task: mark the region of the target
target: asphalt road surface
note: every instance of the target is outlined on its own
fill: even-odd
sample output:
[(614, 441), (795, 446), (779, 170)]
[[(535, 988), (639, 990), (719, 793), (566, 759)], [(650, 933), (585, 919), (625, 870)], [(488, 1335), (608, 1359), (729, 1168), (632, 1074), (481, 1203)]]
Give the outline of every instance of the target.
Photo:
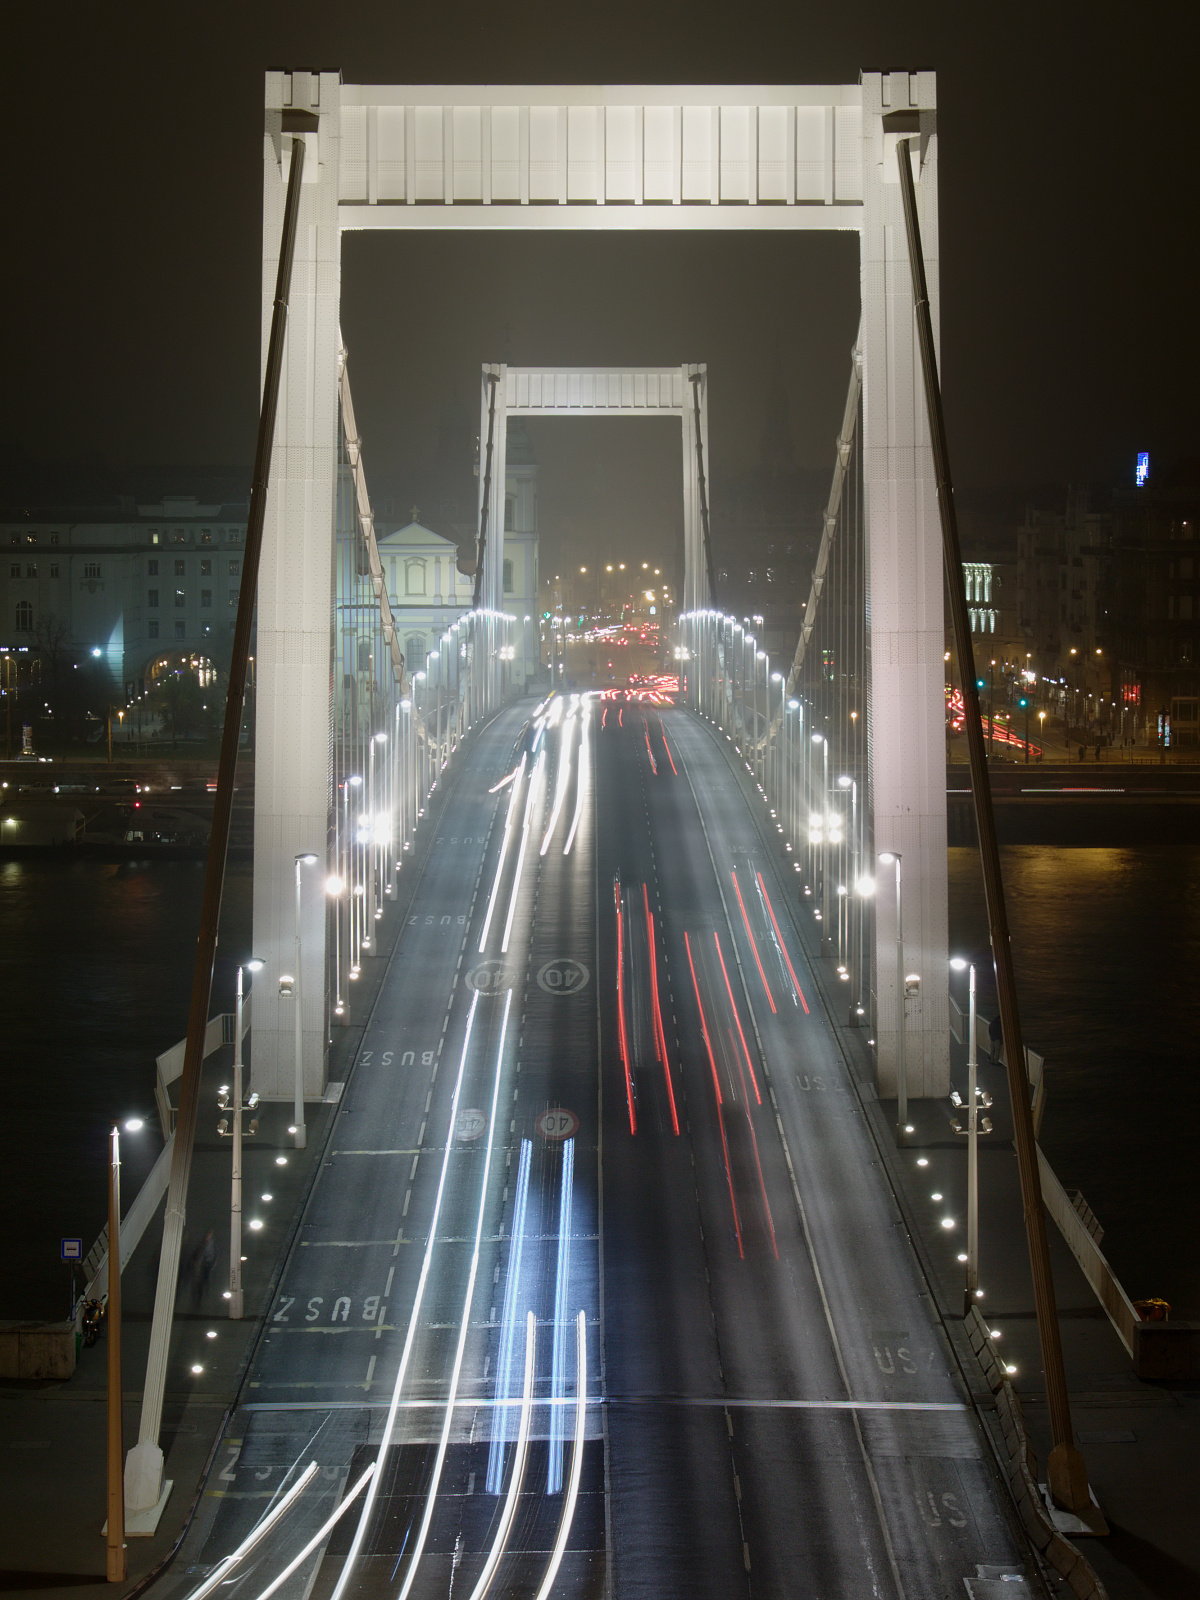
[(159, 1594), (190, 1595), (315, 1461), (317, 1470), (216, 1592), (236, 1599), (517, 1595), (961, 1599), (971, 1583), (1025, 1570), (1002, 1491), (965, 1398), (791, 921), (793, 898), (712, 729), (663, 703), (565, 697), (523, 731), (534, 702), (504, 712), (462, 758), (247, 1384), (209, 1479), (195, 1527)]

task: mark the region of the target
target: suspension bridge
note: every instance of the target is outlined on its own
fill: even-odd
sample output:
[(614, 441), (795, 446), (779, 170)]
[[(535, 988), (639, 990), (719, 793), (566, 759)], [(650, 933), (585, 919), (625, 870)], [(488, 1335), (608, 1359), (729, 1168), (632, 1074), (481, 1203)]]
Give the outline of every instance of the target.
[[(936, 401), (938, 130), (933, 73), (868, 73), (845, 87), (353, 87), (334, 73), (268, 73), (264, 135), (263, 422), (246, 563), (261, 519), (257, 583), (253, 1087), (264, 1100), (294, 1101), (294, 1140), (305, 1143), (304, 1105), (324, 1092), (327, 1043), (395, 905), (405, 920), (232, 1422), (239, 1445), (219, 1501), (187, 1537), (190, 1600), (231, 1581), (263, 1600), (289, 1583), (297, 1594), (569, 1593), (930, 1595), (998, 1574), (1024, 1593), (1037, 1564), (998, 1484), (861, 1114), (864, 1096), (916, 1098), (949, 1092), (942, 548), (950, 490)], [(819, 550), (794, 658), (772, 664), (751, 623), (721, 609), (708, 492), (708, 369), (703, 365), (552, 369), (481, 364), (478, 526), (472, 596), (419, 662), (405, 659), (380, 552), (339, 320), (341, 237), (349, 230), (852, 230), (859, 236), (861, 311)], [(685, 531), (677, 695), (622, 689), (529, 696), (513, 666), (529, 620), (504, 611), (504, 472), (510, 416), (677, 418)], [(149, 1516), (163, 1497), (160, 1427), (201, 1045), (185, 1060), (142, 1426), (125, 1474), (130, 1506)], [(1051, 1459), (1056, 1496), (1074, 1467)]]

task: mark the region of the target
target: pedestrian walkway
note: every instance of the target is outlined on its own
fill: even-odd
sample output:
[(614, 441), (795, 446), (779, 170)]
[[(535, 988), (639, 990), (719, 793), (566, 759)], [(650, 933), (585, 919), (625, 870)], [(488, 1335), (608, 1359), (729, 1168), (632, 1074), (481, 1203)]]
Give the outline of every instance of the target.
[[(288, 1133), (293, 1111), (284, 1103), (260, 1106), (258, 1134), (245, 1142), (243, 1176), (244, 1320), (230, 1322), (223, 1293), (228, 1283), (230, 1145), (217, 1134), (219, 1086), (227, 1081), (231, 1051), (218, 1051), (206, 1061), (160, 1440), (165, 1456), (164, 1477), (175, 1485), (154, 1537), (128, 1539), (128, 1581), (122, 1586), (105, 1582), (105, 1545), (106, 1335), (91, 1349), (82, 1349), (75, 1374), (68, 1382), (0, 1384), (0, 1592), (42, 1596), (60, 1590), (82, 1600), (129, 1596), (145, 1589), (174, 1552), (193, 1514), (210, 1462), (219, 1474), (222, 1464), (214, 1458), (223, 1423), (234, 1403), (325, 1146), (340, 1086), (349, 1075), (406, 910), (452, 781), (440, 788), (399, 881), (399, 899), (387, 904), (377, 940), (378, 959), (366, 962), (354, 987), (352, 1026), (334, 1030), (326, 1102), (306, 1105), (307, 1149), (297, 1152)], [(123, 1271), (123, 1419), (125, 1448), (136, 1442), (161, 1237), (161, 1210)], [(253, 1088), (251, 1035), (249, 1086)], [(204, 1248), (211, 1229), (213, 1250)]]

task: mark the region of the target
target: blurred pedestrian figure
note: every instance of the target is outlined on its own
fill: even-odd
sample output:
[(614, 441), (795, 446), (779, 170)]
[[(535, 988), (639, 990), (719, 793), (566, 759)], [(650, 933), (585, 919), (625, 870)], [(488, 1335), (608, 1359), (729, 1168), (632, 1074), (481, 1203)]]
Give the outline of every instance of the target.
[(216, 1252), (214, 1231), (210, 1228), (193, 1252), (188, 1267), (193, 1303), (198, 1310), (201, 1305), (208, 1281), (215, 1263)]

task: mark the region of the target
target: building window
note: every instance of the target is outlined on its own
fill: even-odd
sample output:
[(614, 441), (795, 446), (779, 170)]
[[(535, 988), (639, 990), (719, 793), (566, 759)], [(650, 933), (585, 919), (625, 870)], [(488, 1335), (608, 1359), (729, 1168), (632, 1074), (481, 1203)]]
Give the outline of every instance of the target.
[(240, 575), (240, 560), (236, 559), (229, 560), (229, 576), (235, 577)]
[(38, 535), (35, 533), (30, 533), (26, 535), (26, 544), (31, 546), (37, 544), (38, 540)]
[(186, 633), (186, 624), (184, 619), (176, 619), (174, 623), (174, 636), (176, 640), (184, 640)]
[(503, 561), (503, 589), (506, 594), (513, 592), (513, 561), (509, 559)]
[(159, 636), (159, 623), (157, 619), (150, 619), (147, 625), (147, 636), (151, 639), (157, 639)]
[(173, 537), (173, 542), (177, 545), (181, 545), (186, 543), (187, 538), (185, 530), (181, 529), (175, 529)]
[(176, 576), (184, 576), (186, 571), (186, 562), (182, 559), (176, 559), (174, 563), (174, 572)]
[(10, 543), (13, 545), (19, 545), (20, 541), (20, 536), (16, 533), (12, 533), (10, 536)]
[(211, 558), (201, 559), (200, 566), (200, 574), (202, 577), (211, 576), (212, 572), (212, 562)]
[(426, 561), (421, 558), (410, 558), (405, 561), (405, 596), (426, 596)]
[(211, 530), (202, 530), (200, 537), (200, 543), (203, 545), (210, 545), (212, 542), (212, 535)]
[(155, 588), (147, 590), (147, 604), (151, 607), (157, 607), (159, 604), (159, 590)]
[(515, 530), (515, 511), (516, 503), (514, 497), (506, 497), (504, 515), (504, 531), (510, 532)]
[(33, 608), (31, 602), (27, 600), (23, 600), (17, 603), (15, 614), (15, 631), (28, 633), (33, 631)]
[(207, 638), (211, 637), (212, 631), (212, 624), (206, 622), (201, 625), (201, 633), (202, 637)]
[(410, 671), (415, 669), (419, 670), (423, 665), (426, 653), (426, 644), (424, 636), (420, 634), (412, 634), (406, 639), (405, 650), (405, 659)]
[(36, 579), (38, 574), (36, 563), (28, 563), (26, 569), (26, 577), (30, 579)]
[(212, 604), (212, 589), (202, 589), (200, 595), (200, 604), (202, 608), (211, 608)]
[(242, 537), (241, 532), (237, 530), (231, 530), (228, 535), (228, 544), (235, 547), (241, 545)]
[(50, 577), (56, 580), (59, 576), (59, 566), (57, 562), (53, 562), (50, 566)]
[(19, 579), (21, 575), (21, 568), (19, 563), (11, 563), (10, 568), (10, 577)]
[(150, 576), (158, 576), (159, 566), (157, 559), (150, 559), (147, 563), (147, 574)]
[(235, 590), (231, 590), (228, 595), (228, 603), (230, 607), (236, 607), (238, 603), (238, 592)]
[(174, 594), (175, 608), (183, 608), (186, 604), (186, 600), (185, 591), (177, 588)]
[(58, 545), (60, 537), (58, 533), (52, 533), (50, 536), (50, 541), (51, 545)]
[(159, 530), (153, 528), (150, 532), (150, 544), (153, 546), (157, 546), (160, 542), (160, 537)]
[(102, 575), (100, 563), (90, 562), (85, 564), (84, 575), (85, 579), (100, 579)]

